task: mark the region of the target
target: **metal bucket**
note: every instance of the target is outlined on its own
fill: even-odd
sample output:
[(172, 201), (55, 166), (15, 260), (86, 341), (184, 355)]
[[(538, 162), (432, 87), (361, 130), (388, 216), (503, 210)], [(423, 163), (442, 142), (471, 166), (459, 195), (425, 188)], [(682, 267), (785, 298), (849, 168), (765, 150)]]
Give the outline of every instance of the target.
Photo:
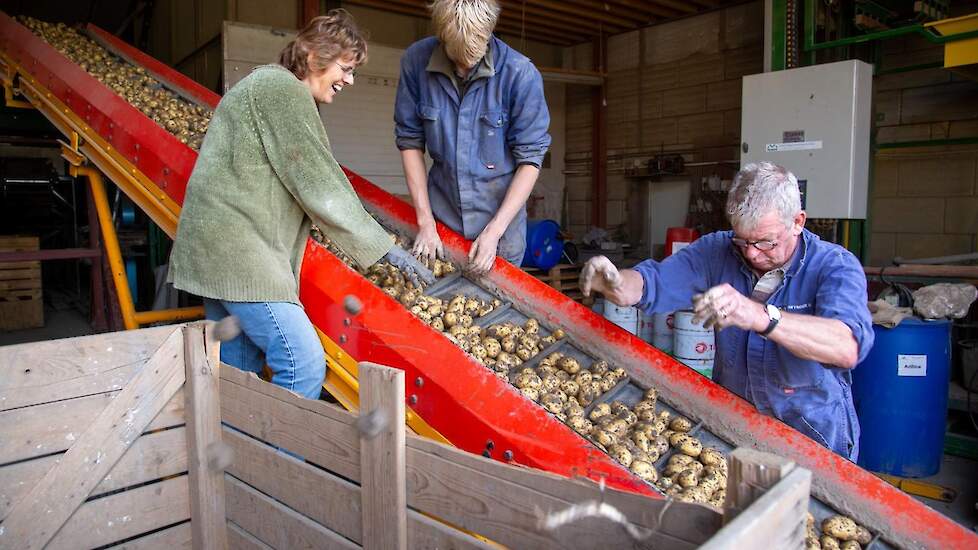
[(637, 334), (638, 328), (638, 311), (635, 307), (631, 306), (626, 307), (618, 306), (613, 303), (606, 301), (604, 306), (604, 310), (603, 314), (605, 318), (633, 334)]
[(653, 315), (653, 326), (652, 345), (666, 353), (672, 353), (674, 346), (674, 313), (657, 313)]
[(654, 315), (645, 313), (639, 309), (638, 314), (638, 330), (637, 335), (644, 341), (650, 343), (654, 343)]
[(712, 373), (714, 361), (713, 359), (685, 359), (679, 358), (679, 361), (706, 377), (712, 379)]
[(713, 330), (704, 328), (701, 323), (693, 323), (693, 311), (677, 311), (674, 315), (674, 346), (673, 353), (677, 358), (695, 360), (709, 360), (712, 365), (715, 353), (715, 339)]

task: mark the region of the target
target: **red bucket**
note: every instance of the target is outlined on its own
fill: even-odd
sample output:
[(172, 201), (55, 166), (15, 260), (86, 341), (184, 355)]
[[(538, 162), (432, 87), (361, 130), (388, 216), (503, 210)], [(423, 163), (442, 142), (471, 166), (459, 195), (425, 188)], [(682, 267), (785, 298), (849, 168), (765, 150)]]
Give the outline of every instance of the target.
[(695, 229), (683, 227), (673, 227), (667, 229), (665, 247), (665, 257), (672, 255), (690, 244), (698, 238), (699, 234)]

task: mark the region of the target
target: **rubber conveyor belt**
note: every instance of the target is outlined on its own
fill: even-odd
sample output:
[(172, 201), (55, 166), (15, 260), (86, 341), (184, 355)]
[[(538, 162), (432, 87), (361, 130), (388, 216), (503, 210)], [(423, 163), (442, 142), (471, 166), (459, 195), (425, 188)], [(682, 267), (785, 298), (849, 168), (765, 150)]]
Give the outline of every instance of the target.
[[(466, 450), (567, 475), (604, 478), (609, 485), (649, 494), (654, 490), (459, 349), (310, 238), (307, 244), (300, 284), (300, 296), (314, 324), (348, 356), (404, 369), (408, 385), (406, 400), (413, 411), (454, 444)], [(838, 510), (882, 537), (872, 547), (976, 548), (977, 536), (778, 421), (760, 414), (749, 404), (499, 258), (492, 273), (476, 281), (458, 278), (453, 285), (475, 285), (507, 304), (492, 316), (532, 316), (550, 330), (562, 328), (568, 340), (554, 345), (625, 368), (632, 381), (605, 398), (635, 399), (641, 388), (656, 386), (663, 404), (698, 422), (695, 431), (705, 444), (728, 451), (736, 444), (782, 455), (813, 471), (812, 511), (819, 519)], [(196, 152), (183, 144), (97, 80), (5, 14), (0, 14), (0, 44), (5, 84), (28, 99), (168, 233), (172, 235)], [(214, 108), (219, 97), (91, 24), (85, 32), (121, 57), (140, 66), (172, 90), (193, 101)], [(389, 228), (408, 237), (417, 231), (411, 206), (350, 172), (352, 184), (369, 210)], [(470, 244), (441, 225), (438, 230), (449, 255), (457, 262), (465, 258)], [(349, 295), (358, 297), (365, 307), (358, 316), (348, 314), (342, 304)]]

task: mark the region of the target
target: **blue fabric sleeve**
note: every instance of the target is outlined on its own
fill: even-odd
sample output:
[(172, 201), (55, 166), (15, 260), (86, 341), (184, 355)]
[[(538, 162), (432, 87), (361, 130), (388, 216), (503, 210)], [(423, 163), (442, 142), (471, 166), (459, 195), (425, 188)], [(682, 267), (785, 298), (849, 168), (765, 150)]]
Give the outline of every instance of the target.
[(718, 265), (721, 260), (720, 256), (729, 245), (725, 232), (707, 234), (661, 262), (646, 260), (633, 268), (642, 276), (644, 283), (642, 297), (637, 305), (646, 313), (670, 312), (691, 307), (692, 295), (706, 291), (712, 286), (711, 265)]
[(400, 73), (396, 94), (394, 114), (395, 130), (395, 141), (398, 149), (425, 149), (425, 135), (423, 123), (418, 113), (419, 76), (414, 58), (409, 51), (402, 55)]
[(531, 164), (539, 168), (542, 166), (544, 157), (551, 143), (551, 137), (548, 132), (550, 117), (544, 93), (542, 77), (537, 69), (528, 61), (521, 72), (521, 78), (515, 78), (509, 101), (510, 122), (507, 137), (507, 143), (517, 164)]
[(875, 336), (872, 326), (871, 316), (867, 304), (868, 296), (866, 279), (863, 268), (852, 253), (839, 247), (828, 253), (820, 270), (814, 314), (819, 317), (839, 320), (849, 327), (858, 345), (858, 362), (862, 361), (868, 354), (874, 342)]

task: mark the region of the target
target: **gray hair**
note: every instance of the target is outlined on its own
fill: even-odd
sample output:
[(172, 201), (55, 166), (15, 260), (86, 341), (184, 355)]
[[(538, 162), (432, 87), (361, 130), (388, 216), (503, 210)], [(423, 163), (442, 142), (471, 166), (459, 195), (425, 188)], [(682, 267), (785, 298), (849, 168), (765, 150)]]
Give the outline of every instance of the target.
[(782, 166), (766, 161), (748, 164), (735, 175), (727, 198), (726, 211), (730, 224), (754, 228), (762, 216), (776, 211), (786, 227), (790, 227), (796, 215), (802, 210), (799, 187), (796, 177)]

